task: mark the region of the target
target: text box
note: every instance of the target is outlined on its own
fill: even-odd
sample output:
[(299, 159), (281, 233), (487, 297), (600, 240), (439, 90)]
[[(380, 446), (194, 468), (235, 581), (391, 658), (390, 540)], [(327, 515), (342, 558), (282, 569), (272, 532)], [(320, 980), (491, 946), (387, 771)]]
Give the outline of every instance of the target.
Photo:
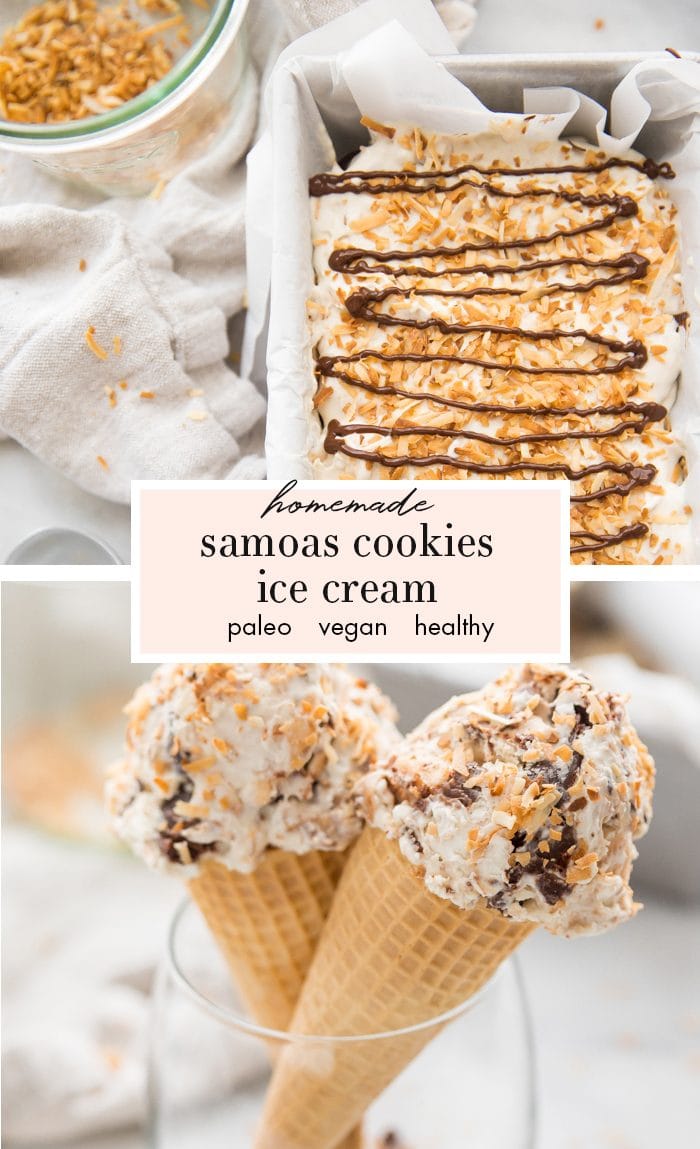
[(560, 661), (568, 659), (568, 483), (556, 481), (421, 482), (137, 482), (133, 483), (133, 611), (132, 656), (135, 661), (244, 661), (341, 659), (347, 661), (503, 661), (525, 657)]

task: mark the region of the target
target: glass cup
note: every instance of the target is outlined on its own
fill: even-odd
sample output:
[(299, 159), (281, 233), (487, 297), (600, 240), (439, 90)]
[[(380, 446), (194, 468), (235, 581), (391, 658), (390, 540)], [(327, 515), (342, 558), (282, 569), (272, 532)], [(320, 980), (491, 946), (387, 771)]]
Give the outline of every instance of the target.
[[(174, 65), (164, 77), (136, 97), (101, 114), (67, 122), (28, 124), (0, 118), (0, 148), (23, 153), (53, 175), (107, 194), (145, 194), (153, 191), (211, 146), (214, 139), (231, 125), (256, 83), (247, 47), (245, 21), (249, 0), (180, 0), (180, 7), (191, 33), (191, 43), (185, 50), (172, 32), (162, 35), (174, 57)], [(0, 19), (0, 34), (37, 0), (12, 0)], [(142, 21), (156, 23), (164, 14), (150, 16), (137, 7), (132, 8)]]
[(155, 988), (149, 1064), (150, 1145), (157, 1149), (252, 1149), (273, 1061), (290, 1042), (312, 1064), (332, 1066), (334, 1052), (341, 1043), (354, 1042), (376, 1053), (376, 1043), (395, 1043), (422, 1029), (431, 1040), (365, 1113), (362, 1149), (533, 1149), (535, 1119), (533, 1045), (527, 1005), (517, 961), (510, 959), (480, 993), (448, 1014), (407, 1031), (348, 1038), (302, 1036), (268, 1030), (254, 1024), (238, 1000), (224, 961), (195, 906), (186, 901), (176, 913)]

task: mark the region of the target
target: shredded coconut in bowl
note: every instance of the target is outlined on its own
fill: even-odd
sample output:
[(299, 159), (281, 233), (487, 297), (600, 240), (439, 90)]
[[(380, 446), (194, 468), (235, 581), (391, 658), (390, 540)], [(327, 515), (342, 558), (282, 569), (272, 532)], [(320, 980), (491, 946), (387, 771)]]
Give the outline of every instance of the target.
[[(0, 117), (9, 121), (38, 124), (73, 121), (100, 114), (121, 106), (167, 75), (174, 63), (173, 47), (162, 38), (170, 33), (183, 48), (190, 45), (190, 32), (178, 0), (140, 0), (102, 4), (95, 0), (47, 0), (29, 9), (19, 21), (6, 30), (0, 42)], [(161, 18), (148, 22), (136, 18), (137, 11)]]

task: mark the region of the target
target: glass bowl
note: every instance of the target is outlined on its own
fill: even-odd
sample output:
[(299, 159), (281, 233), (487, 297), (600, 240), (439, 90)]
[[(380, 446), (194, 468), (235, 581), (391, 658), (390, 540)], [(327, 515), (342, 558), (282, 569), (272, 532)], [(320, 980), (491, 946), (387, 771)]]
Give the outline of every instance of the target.
[[(0, 147), (23, 153), (53, 175), (112, 194), (141, 194), (153, 192), (209, 147), (243, 107), (255, 81), (247, 50), (245, 19), (250, 0), (178, 0), (191, 36), (187, 47), (177, 39), (176, 28), (161, 35), (175, 58), (170, 72), (139, 95), (116, 108), (83, 119), (53, 123), (27, 124), (0, 118)], [(0, 34), (26, 11), (35, 6), (36, 0), (11, 0), (3, 7)], [(130, 6), (142, 23), (160, 23), (168, 14), (144, 12), (132, 1)], [(112, 6), (117, 0), (101, 0), (102, 6)]]
[(99, 538), (86, 532), (70, 528), (57, 527), (40, 529), (27, 536), (11, 550), (3, 562), (10, 565), (59, 564), (86, 565), (122, 564), (116, 551)]
[(371, 1106), (364, 1117), (362, 1149), (504, 1149), (532, 1149), (534, 1142), (534, 1059), (529, 1015), (517, 962), (510, 959), (480, 993), (450, 1013), (407, 1031), (348, 1038), (310, 1037), (263, 1029), (252, 1022), (238, 1000), (224, 962), (196, 907), (187, 901), (176, 913), (155, 988), (149, 1059), (150, 1143), (153, 1149), (251, 1149), (269, 1078), (271, 1062), (289, 1042), (315, 1065), (321, 1060), (332, 1066), (334, 1050), (340, 1043), (356, 1042), (368, 1049), (370, 1043), (394, 1042), (421, 1029), (431, 1038), (419, 1055)]

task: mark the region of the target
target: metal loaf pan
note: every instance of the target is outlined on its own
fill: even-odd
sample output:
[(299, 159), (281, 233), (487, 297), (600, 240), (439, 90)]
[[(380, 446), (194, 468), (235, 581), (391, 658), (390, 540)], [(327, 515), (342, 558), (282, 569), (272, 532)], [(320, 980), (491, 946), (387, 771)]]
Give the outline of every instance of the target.
[[(611, 52), (591, 55), (586, 53), (519, 54), (465, 54), (433, 57), (475, 94), (486, 107), (497, 112), (522, 113), (524, 88), (570, 86), (608, 109), (613, 91), (634, 66), (644, 61), (663, 58), (659, 52)], [(352, 138), (348, 139), (348, 125), (334, 118), (332, 101), (320, 99), (318, 105), (340, 158), (358, 144), (358, 138), (367, 139), (368, 135), (358, 124)], [(648, 125), (637, 139), (641, 151), (653, 155), (655, 130), (653, 125)], [(682, 58), (700, 63), (700, 53), (684, 52)]]

